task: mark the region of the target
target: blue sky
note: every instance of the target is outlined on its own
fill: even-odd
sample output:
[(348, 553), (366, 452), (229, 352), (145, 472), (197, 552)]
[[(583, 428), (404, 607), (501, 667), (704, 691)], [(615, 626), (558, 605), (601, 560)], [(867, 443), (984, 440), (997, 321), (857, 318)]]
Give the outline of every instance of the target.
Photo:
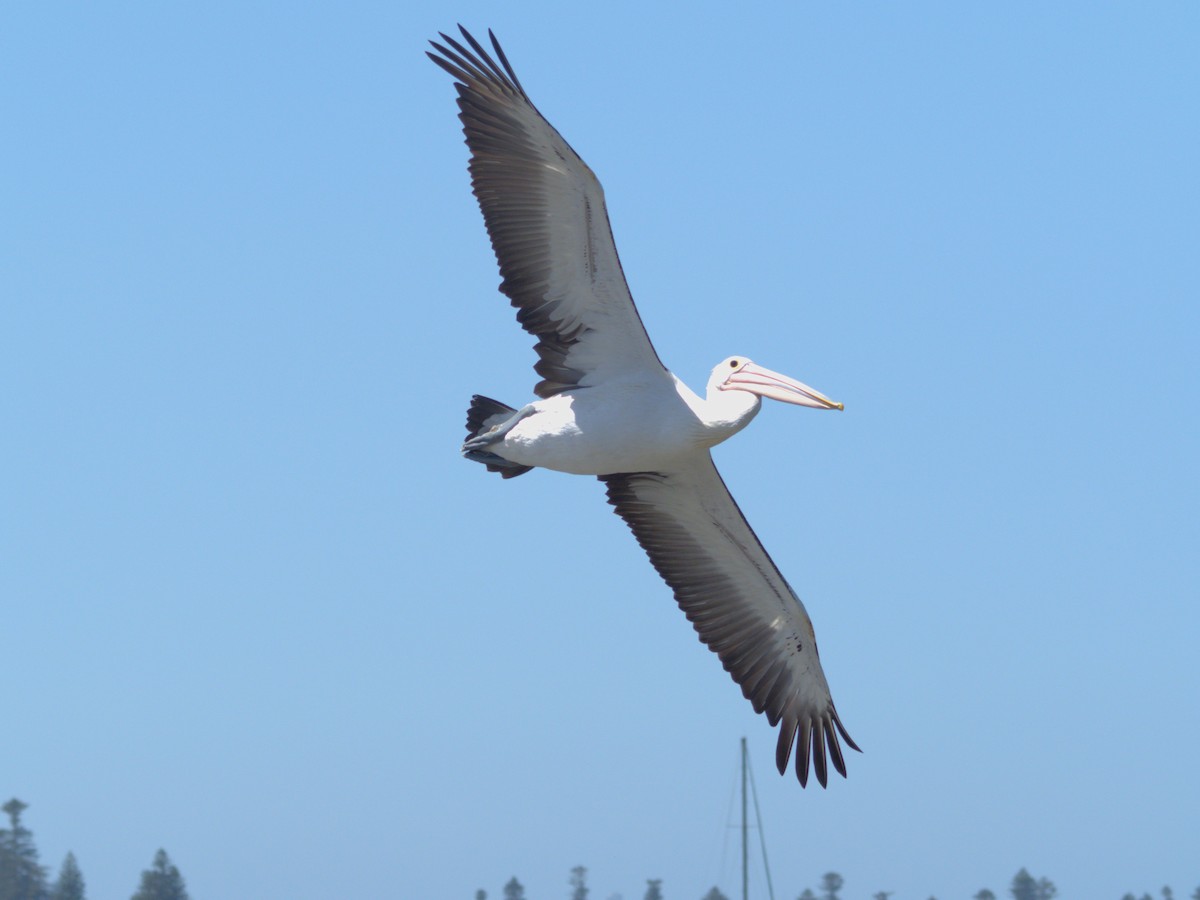
[[(23, 5), (0, 12), (0, 422), (0, 589), (5, 667), (0, 795), (22, 797), (46, 864), (75, 851), (94, 899), (128, 896), (159, 845), (180, 865), (195, 898), (467, 897), (519, 875), (534, 899), (566, 895), (569, 868), (588, 865), (594, 898), (641, 898), (646, 878), (662, 878), (670, 900), (737, 888), (735, 835), (726, 827), (740, 736), (748, 736), (776, 890), (785, 898), (839, 870), (850, 898), (893, 889), (897, 900), (1003, 891), (1019, 866), (1054, 879), (1064, 897), (1102, 897), (1200, 885), (1197, 514), (1200, 192), (1197, 162), (1200, 9), (1191, 4), (690, 5), (414, 4)], [(772, 732), (703, 647), (592, 480), (541, 472), (507, 483), (457, 456), (467, 399), (476, 391), (519, 405), (533, 386), (531, 339), (513, 323), (469, 186), (450, 79), (424, 58), (425, 41), (461, 21), (478, 33), (494, 27), (531, 97), (602, 178), (626, 274), (661, 358), (694, 387), (733, 352), (798, 377), (847, 405), (835, 416), (773, 405), (715, 456), (733, 493), (812, 614), (841, 717), (864, 751), (825, 792), (774, 775)]]

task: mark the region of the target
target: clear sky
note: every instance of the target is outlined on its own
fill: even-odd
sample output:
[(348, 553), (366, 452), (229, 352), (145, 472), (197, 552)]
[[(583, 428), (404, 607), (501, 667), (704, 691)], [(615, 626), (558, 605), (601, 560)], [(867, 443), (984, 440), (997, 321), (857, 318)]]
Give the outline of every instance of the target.
[[(735, 835), (727, 827), (740, 736), (748, 736), (777, 896), (782, 900), (838, 870), (848, 899), (892, 889), (896, 900), (1002, 892), (1019, 866), (1056, 881), (1064, 898), (1099, 898), (1200, 885), (1198, 416), (1200, 300), (1200, 7), (1195, 4), (693, 4), (407, 3), (8, 4), (0, 15), (0, 588), (4, 672), (0, 798), (21, 797), (47, 865), (75, 851), (94, 900), (128, 897), (160, 845), (180, 867), (196, 900), (470, 897), (518, 875), (534, 900), (566, 896), (569, 868), (589, 866), (593, 898), (640, 900), (647, 878), (663, 878), (667, 900), (696, 900), (714, 883), (736, 893)], [(522, 404), (532, 396), (532, 340), (513, 323), (468, 182), (451, 80), (424, 57), (425, 41), (458, 23), (496, 30), (531, 97), (602, 178), (625, 270), (661, 358), (694, 387), (733, 352), (798, 377), (847, 405), (840, 415), (769, 404), (750, 428), (714, 454), (732, 492), (812, 614), (840, 714), (864, 752), (825, 791), (773, 773), (773, 734), (702, 645), (592, 479), (537, 472), (507, 483), (457, 455), (470, 393)]]

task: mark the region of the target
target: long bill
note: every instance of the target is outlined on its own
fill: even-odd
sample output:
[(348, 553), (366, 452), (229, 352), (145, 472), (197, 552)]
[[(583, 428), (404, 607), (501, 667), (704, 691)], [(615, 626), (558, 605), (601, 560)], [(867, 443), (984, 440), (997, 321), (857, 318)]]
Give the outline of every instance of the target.
[(748, 363), (729, 376), (724, 383), (720, 385), (721, 389), (735, 389), (748, 391), (764, 397), (788, 403), (819, 409), (844, 409), (844, 404), (834, 401), (812, 388), (797, 380), (752, 363)]

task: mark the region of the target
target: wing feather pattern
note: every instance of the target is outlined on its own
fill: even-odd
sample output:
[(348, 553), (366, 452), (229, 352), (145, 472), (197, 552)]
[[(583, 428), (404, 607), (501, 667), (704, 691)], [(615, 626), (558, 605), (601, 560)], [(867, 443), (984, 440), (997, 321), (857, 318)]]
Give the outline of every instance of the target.
[(725, 486), (707, 452), (672, 472), (600, 475), (607, 488), (609, 502), (628, 525), (705, 644), (715, 651), (757, 713), (765, 713), (771, 726), (780, 725), (775, 762), (784, 774), (794, 745), (796, 749), (796, 775), (806, 786), (811, 765), (821, 786), (827, 785), (829, 764), (844, 777), (846, 770), (839, 738), (858, 751), (839, 718), (820, 663), (812, 624), (803, 606), (763, 548)]
[(530, 101), (493, 34), (488, 32), (498, 63), (476, 39), (460, 26), (466, 46), (444, 34), (428, 56), (456, 79), (461, 119), (471, 155), (469, 166), (474, 193), (480, 205), (502, 275), (501, 291), (510, 298), (520, 324), (538, 339), (536, 371), (543, 379), (534, 389), (539, 396), (548, 397), (577, 386), (599, 383), (607, 376), (639, 369), (665, 373), (641, 322), (623, 274), (608, 219), (603, 192), (594, 174)]

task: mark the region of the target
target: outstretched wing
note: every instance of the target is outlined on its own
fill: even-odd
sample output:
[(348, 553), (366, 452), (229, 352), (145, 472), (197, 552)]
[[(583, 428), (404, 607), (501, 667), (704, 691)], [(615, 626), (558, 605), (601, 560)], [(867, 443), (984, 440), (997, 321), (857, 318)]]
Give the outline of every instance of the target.
[(503, 278), (499, 289), (510, 298), (522, 326), (538, 338), (536, 371), (543, 379), (534, 390), (544, 398), (576, 386), (600, 383), (609, 377), (639, 370), (666, 372), (649, 341), (626, 283), (611, 232), (601, 186), (589, 168), (531, 103), (494, 36), (488, 32), (499, 63), (464, 29), (459, 28), (469, 48), (442, 33), (446, 45), (431, 42), (437, 53), (428, 56), (457, 80), (458, 103), (471, 158), (469, 166), (474, 194), (479, 202)]
[(827, 758), (841, 775), (847, 774), (838, 735), (853, 749), (858, 749), (839, 720), (819, 659), (814, 631), (804, 607), (763, 548), (728, 491), (708, 454), (703, 452), (671, 472), (620, 474), (599, 477), (607, 485), (608, 501), (628, 525), (706, 645), (715, 652), (757, 712), (766, 714), (771, 725), (780, 724), (776, 761), (781, 774), (785, 772), (792, 749), (796, 745), (796, 773), (802, 785), (806, 785), (811, 763), (821, 786), (827, 785)]

